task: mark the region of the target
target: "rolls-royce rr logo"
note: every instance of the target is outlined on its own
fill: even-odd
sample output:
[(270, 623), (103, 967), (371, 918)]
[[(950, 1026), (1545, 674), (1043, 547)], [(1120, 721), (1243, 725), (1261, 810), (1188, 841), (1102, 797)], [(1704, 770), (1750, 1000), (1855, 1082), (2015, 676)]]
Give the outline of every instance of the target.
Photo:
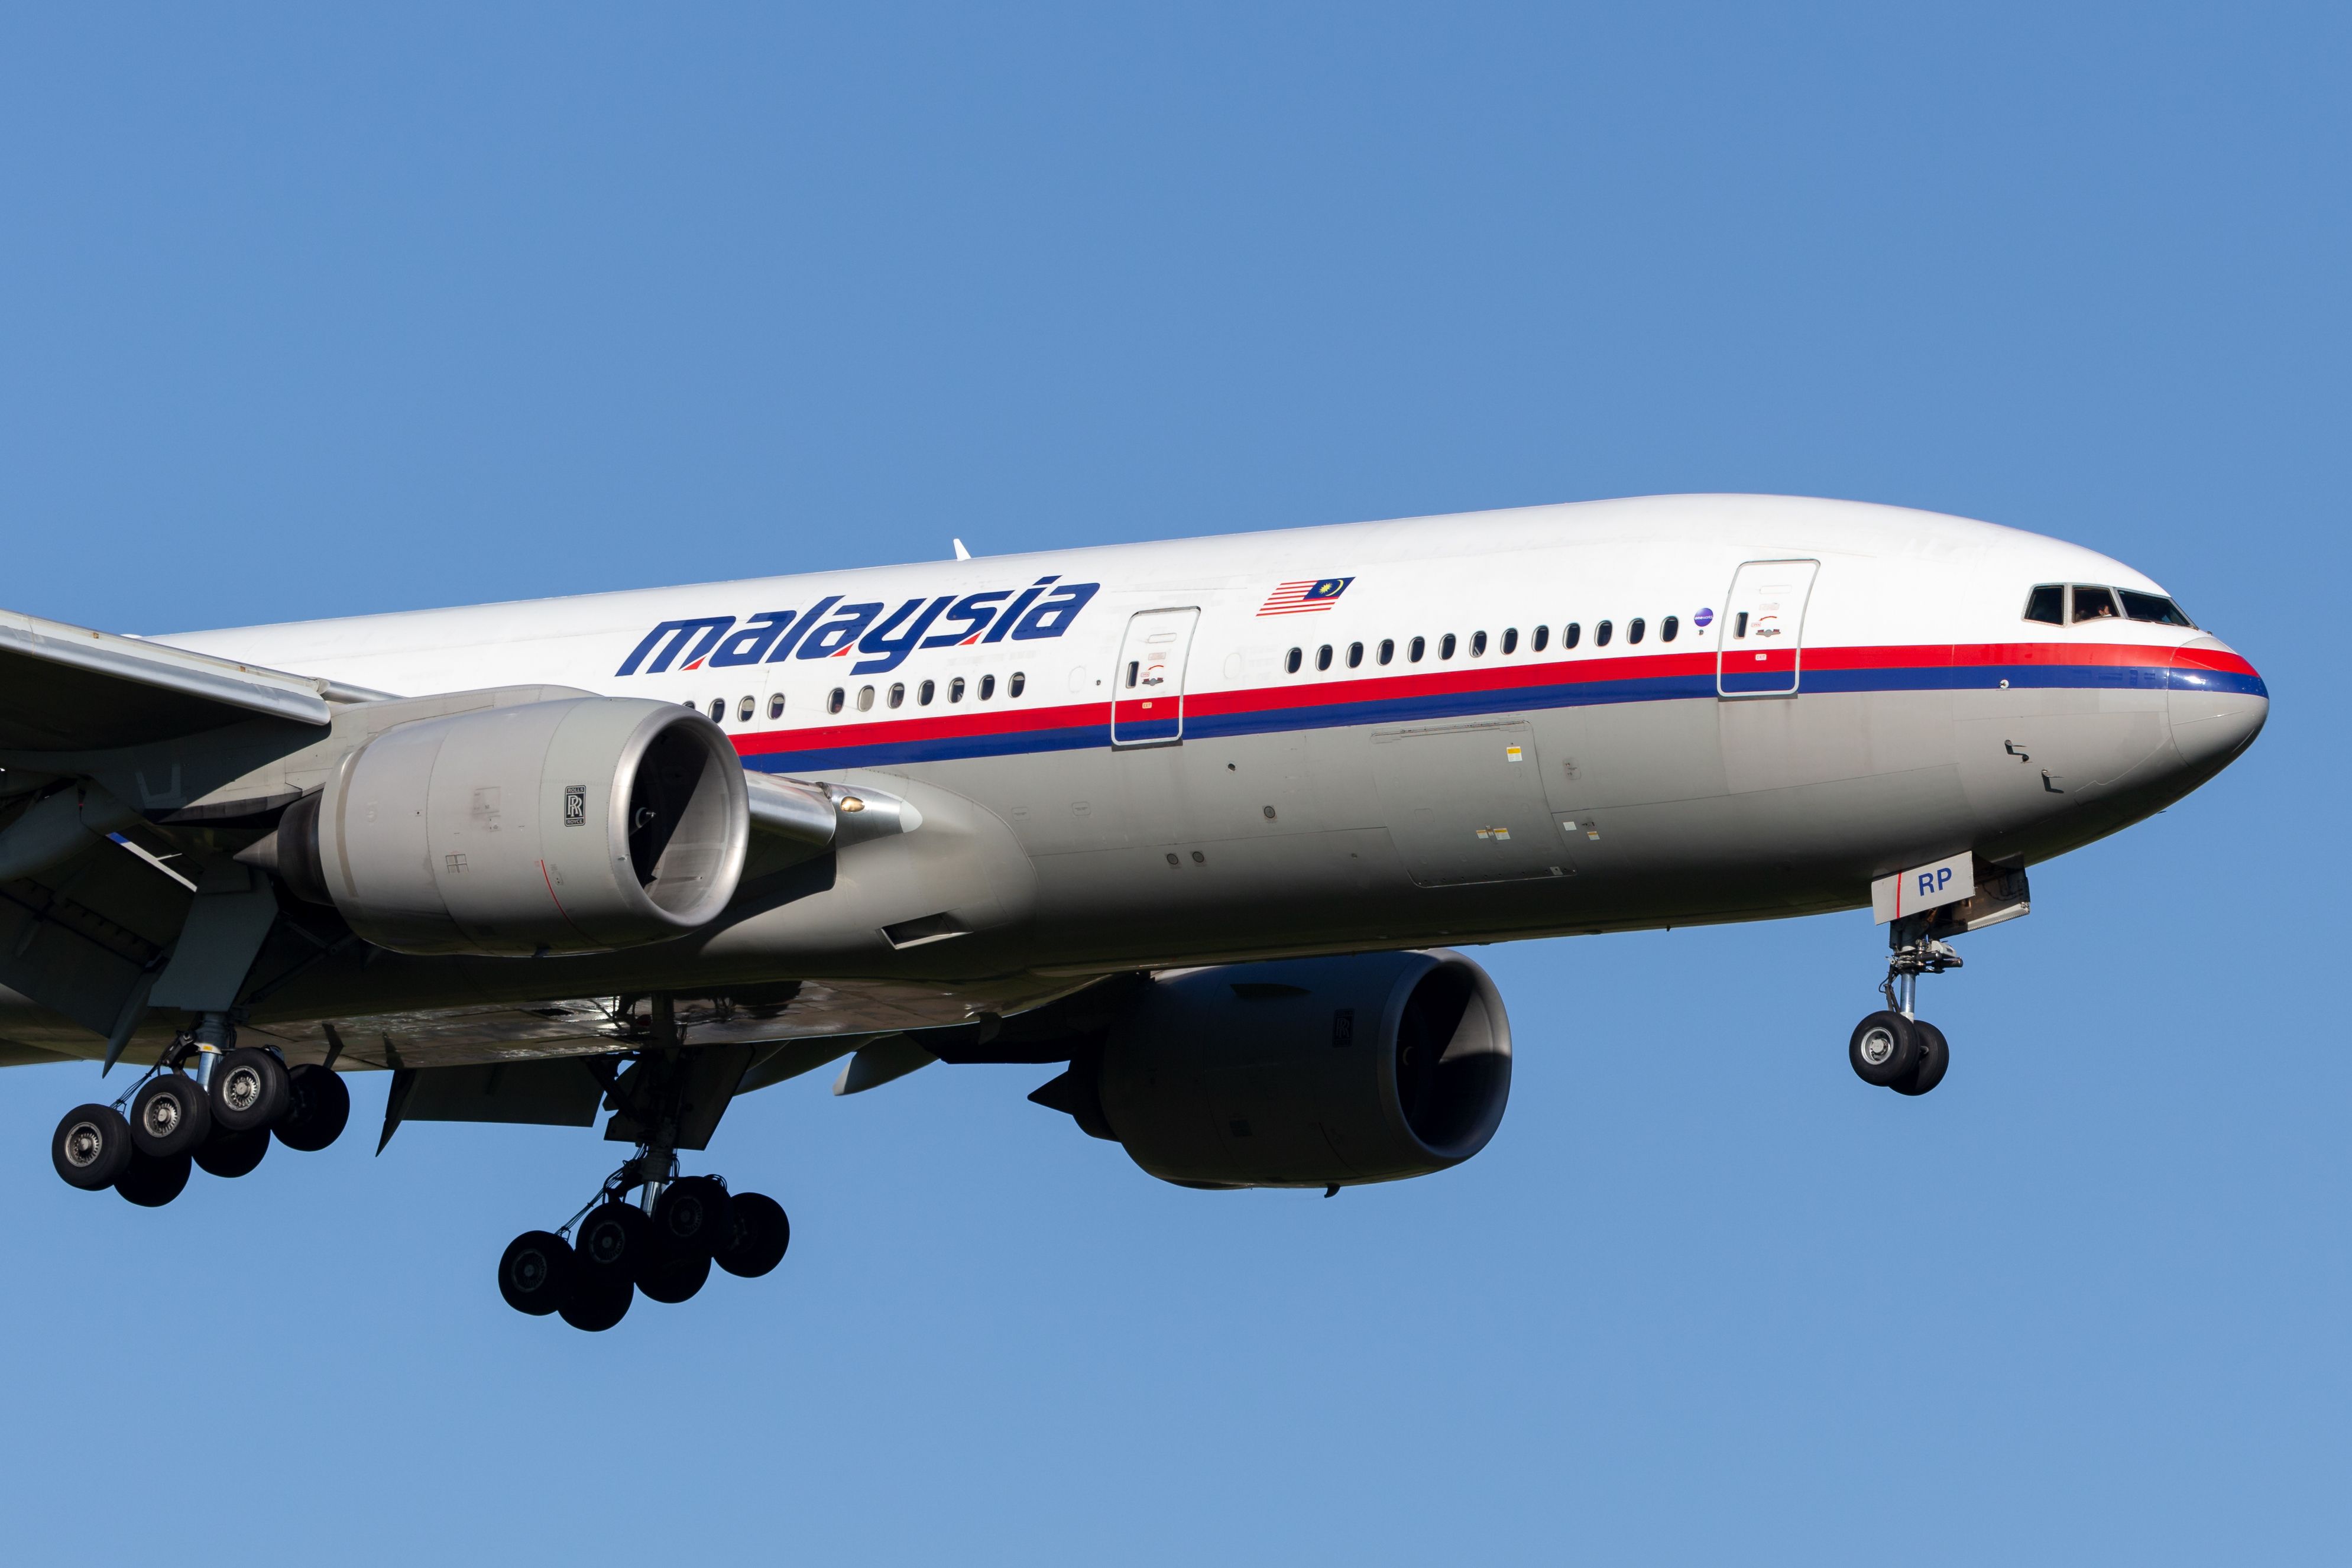
[(565, 785), (563, 813), (565, 826), (583, 826), (585, 822), (585, 799), (586, 792), (584, 784)]

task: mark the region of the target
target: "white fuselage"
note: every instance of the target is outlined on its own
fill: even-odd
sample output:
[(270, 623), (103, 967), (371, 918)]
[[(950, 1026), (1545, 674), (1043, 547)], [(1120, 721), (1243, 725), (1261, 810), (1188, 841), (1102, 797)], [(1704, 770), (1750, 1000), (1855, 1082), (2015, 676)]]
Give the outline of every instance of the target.
[[(1863, 904), (1872, 878), (1965, 850), (2003, 864), (2043, 859), (2158, 809), (2224, 765), (2260, 729), (2267, 699), (2251, 666), (2196, 627), (2114, 615), (2061, 624), (2023, 618), (2036, 585), (2085, 584), (2161, 596), (2148, 578), (2090, 550), (1986, 523), (1886, 507), (1784, 498), (1691, 495), (1587, 503), (173, 635), (159, 641), (403, 695), (535, 682), (687, 703), (719, 720), (751, 768), (898, 790), (939, 827), (938, 858), (862, 869), (852, 849), (826, 889), (758, 896), (699, 937), (607, 964), (667, 984), (692, 974), (924, 978), (949, 991), (1004, 977), (1780, 915)], [(398, 967), (415, 1005), (432, 1005), (431, 963)], [(512, 988), (470, 966), (467, 995)]]

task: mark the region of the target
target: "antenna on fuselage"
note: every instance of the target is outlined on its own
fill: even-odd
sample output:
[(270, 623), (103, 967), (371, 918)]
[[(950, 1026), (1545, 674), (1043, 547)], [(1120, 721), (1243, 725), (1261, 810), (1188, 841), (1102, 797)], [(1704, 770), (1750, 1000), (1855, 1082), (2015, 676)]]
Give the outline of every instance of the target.
[(967, 561), (971, 559), (971, 553), (960, 538), (952, 538), (951, 542), (955, 553), (955, 559), (961, 561)]

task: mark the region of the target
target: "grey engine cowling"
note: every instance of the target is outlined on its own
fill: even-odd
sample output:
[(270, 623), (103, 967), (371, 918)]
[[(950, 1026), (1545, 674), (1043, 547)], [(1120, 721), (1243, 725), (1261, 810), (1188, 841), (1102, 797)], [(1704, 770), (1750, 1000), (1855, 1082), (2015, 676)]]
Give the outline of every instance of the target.
[(1175, 1184), (1208, 1187), (1344, 1185), (1422, 1175), (1459, 1163), (1483, 1150), (1499, 1125), (1507, 1100), (1511, 1068), (1509, 1024), (1498, 992), (1482, 968), (1452, 952), (1408, 952), (1223, 966), (1157, 977), (1112, 1023), (1101, 1044), (1032, 1098), (1072, 1114), (1089, 1133), (1117, 1140), (1143, 1170)]
[(476, 710), (394, 725), (342, 757), (321, 790), (288, 807), (270, 849), (270, 865), (297, 897), (334, 906), (362, 938), (400, 952), (520, 955), (605, 951), (665, 940), (709, 922), (728, 905), (743, 868), (749, 838), (748, 785), (734, 750), (719, 727), (688, 708), (646, 700), (584, 697)]

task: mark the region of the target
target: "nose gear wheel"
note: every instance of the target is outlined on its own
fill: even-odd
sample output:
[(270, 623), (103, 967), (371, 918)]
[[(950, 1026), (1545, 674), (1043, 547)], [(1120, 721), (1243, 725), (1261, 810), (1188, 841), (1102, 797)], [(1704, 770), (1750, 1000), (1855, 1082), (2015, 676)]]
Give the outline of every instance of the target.
[(1908, 1097), (1925, 1096), (1942, 1081), (1949, 1064), (1949, 1046), (1940, 1029), (1916, 1016), (1916, 991), (1918, 977), (1963, 967), (1963, 959), (1948, 943), (1927, 934), (1935, 914), (1906, 917), (1892, 922), (1888, 972), (1879, 989), (1886, 1006), (1864, 1016), (1855, 1026), (1849, 1040), (1849, 1062), (1856, 1076), (1864, 1082)]

